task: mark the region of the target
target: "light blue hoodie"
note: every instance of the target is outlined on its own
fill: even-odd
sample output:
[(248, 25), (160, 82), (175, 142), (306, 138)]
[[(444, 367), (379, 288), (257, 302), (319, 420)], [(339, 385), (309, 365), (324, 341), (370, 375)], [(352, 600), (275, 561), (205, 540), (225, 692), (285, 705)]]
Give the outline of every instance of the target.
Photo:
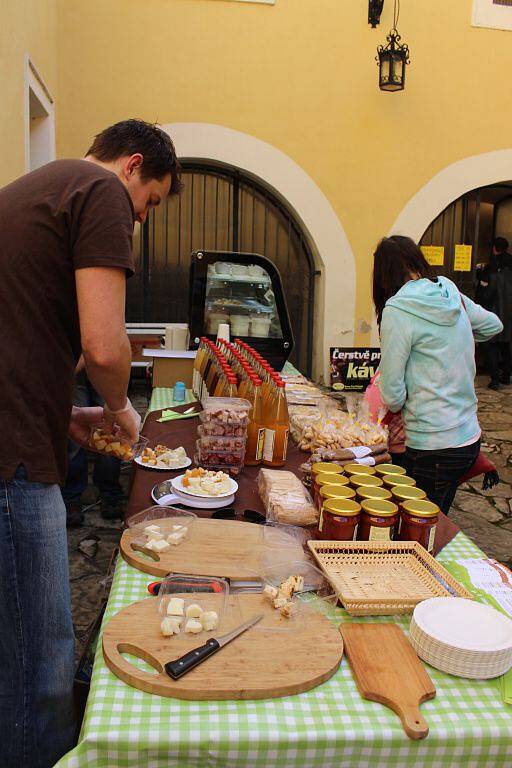
[(478, 436), (477, 400), (474, 388), (475, 373), (474, 342), (486, 341), (502, 331), (503, 327), (499, 318), (463, 296), (464, 306), (456, 285), (445, 277), (439, 277), (437, 284), (426, 278), (408, 281), (386, 304), (382, 315), (381, 334), (380, 390), (383, 401), (392, 412), (402, 411), (406, 434), (406, 446), (420, 450), (436, 450), (460, 446)]

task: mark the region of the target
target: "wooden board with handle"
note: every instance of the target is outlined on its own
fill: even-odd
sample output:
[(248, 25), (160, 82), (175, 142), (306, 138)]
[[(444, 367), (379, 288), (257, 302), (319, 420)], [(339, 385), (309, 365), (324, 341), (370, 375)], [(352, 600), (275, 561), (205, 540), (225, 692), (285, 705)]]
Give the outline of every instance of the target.
[[(193, 700), (264, 699), (297, 694), (317, 686), (331, 677), (337, 670), (343, 654), (343, 641), (335, 625), (321, 613), (304, 604), (302, 617), (288, 619), (282, 617), (261, 594), (229, 595), (225, 617), (217, 630), (196, 634), (181, 633), (171, 637), (162, 636), (160, 630), (161, 615), (157, 611), (158, 597), (149, 598), (126, 607), (110, 620), (103, 633), (103, 652), (105, 661), (110, 670), (128, 684), (147, 692), (174, 698)], [(258, 613), (264, 613), (263, 619), (179, 680), (173, 680), (163, 670), (164, 664), (203, 644), (211, 637), (219, 637)], [(143, 659), (156, 670), (156, 674), (137, 669), (122, 653), (132, 654)], [(220, 605), (223, 597), (209, 595), (209, 601), (218, 599)], [(200, 594), (193, 601), (202, 604)], [(182, 594), (183, 598), (190, 600), (191, 594)]]
[(420, 713), (419, 704), (436, 696), (436, 689), (408, 640), (399, 626), (391, 623), (348, 623), (340, 625), (340, 631), (344, 640), (345, 651), (357, 684), (358, 690), (364, 698), (381, 703), (389, 707), (400, 717), (405, 731), (411, 739), (422, 739), (428, 735), (428, 725)]
[[(256, 579), (262, 572), (262, 556), (275, 554), (275, 560), (281, 562), (287, 560), (291, 562), (305, 559), (301, 545), (293, 538), (279, 530), (271, 527), (236, 521), (196, 518), (192, 524), (188, 535), (182, 543), (160, 554), (149, 551), (144, 555), (145, 535), (143, 531), (147, 523), (142, 523), (124, 531), (120, 544), (120, 550), (123, 557), (130, 565), (146, 573), (158, 576), (164, 576), (171, 572), (210, 576), (220, 576), (233, 579)], [(151, 520), (149, 524), (162, 526), (162, 530), (171, 524), (188, 524), (187, 518), (173, 518)]]

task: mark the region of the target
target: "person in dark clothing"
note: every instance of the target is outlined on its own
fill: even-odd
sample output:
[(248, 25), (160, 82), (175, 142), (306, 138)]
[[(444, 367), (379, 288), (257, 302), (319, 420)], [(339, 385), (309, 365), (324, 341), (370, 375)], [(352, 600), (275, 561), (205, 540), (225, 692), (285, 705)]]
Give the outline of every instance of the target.
[(488, 310), (495, 313), (501, 320), (503, 324), (503, 332), (485, 344), (488, 373), (492, 377), (488, 387), (498, 391), (502, 384), (506, 385), (510, 384), (512, 364), (511, 344), (512, 340), (512, 257), (508, 252), (509, 242), (504, 238), (498, 237), (493, 240), (492, 252), (489, 262), (479, 273), (475, 296), (475, 300)]

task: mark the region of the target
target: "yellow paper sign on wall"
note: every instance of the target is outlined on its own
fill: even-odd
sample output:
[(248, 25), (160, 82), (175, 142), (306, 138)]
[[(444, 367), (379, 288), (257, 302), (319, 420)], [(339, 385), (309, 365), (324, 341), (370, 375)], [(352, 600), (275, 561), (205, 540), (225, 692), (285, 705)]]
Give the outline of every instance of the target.
[(442, 266), (444, 263), (444, 246), (431, 246), (421, 246), (421, 250), (427, 262), (432, 266)]
[(471, 271), (472, 259), (472, 245), (455, 244), (454, 263), (454, 271)]

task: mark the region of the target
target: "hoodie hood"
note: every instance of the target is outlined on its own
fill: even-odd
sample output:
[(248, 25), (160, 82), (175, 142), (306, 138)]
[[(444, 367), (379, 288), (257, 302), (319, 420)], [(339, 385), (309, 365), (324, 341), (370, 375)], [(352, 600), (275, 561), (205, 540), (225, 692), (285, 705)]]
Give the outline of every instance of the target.
[(409, 314), (438, 325), (447, 326), (454, 326), (459, 318), (462, 306), (461, 297), (458, 289), (453, 282), (441, 275), (435, 283), (427, 278), (409, 281), (390, 299), (386, 303), (386, 307), (394, 307)]

